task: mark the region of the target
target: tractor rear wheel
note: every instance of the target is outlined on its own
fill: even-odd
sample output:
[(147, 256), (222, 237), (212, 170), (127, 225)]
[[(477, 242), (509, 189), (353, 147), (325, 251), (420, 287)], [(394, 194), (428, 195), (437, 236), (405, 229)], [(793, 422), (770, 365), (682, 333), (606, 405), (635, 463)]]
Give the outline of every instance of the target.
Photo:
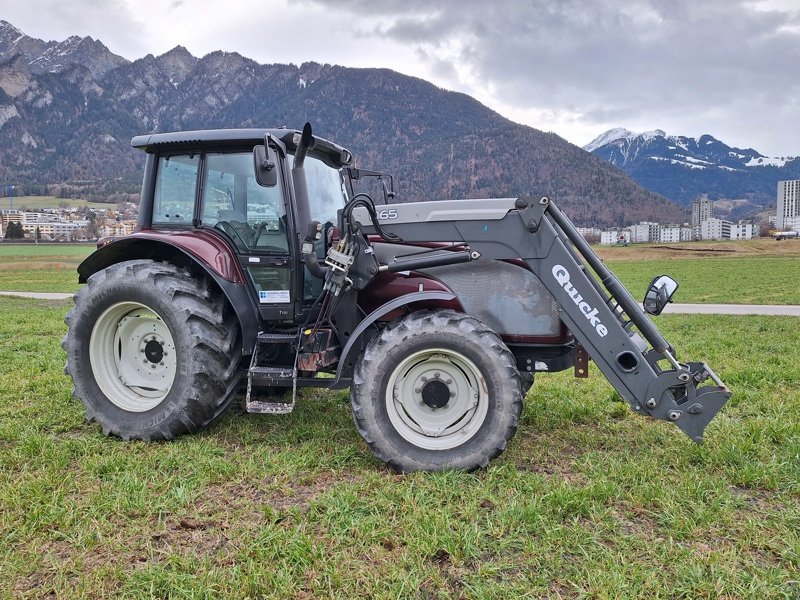
[(86, 286), (75, 295), (75, 306), (64, 319), (69, 329), (61, 345), (67, 353), (66, 373), (72, 377), (74, 385), (73, 395), (84, 403), (88, 419), (97, 421), (106, 435), (113, 434), (125, 439), (159, 440), (206, 427), (220, 416), (231, 402), (240, 379), (241, 338), (235, 316), (221, 294), (213, 292), (206, 282), (173, 265), (146, 260), (133, 260), (110, 266), (90, 277)]
[(514, 357), (497, 334), (473, 317), (449, 310), (415, 312), (392, 323), (370, 341), (355, 369), (351, 397), (354, 419), (358, 430), (376, 456), (400, 472), (481, 468), (502, 452), (516, 431), (523, 401), (522, 386)]

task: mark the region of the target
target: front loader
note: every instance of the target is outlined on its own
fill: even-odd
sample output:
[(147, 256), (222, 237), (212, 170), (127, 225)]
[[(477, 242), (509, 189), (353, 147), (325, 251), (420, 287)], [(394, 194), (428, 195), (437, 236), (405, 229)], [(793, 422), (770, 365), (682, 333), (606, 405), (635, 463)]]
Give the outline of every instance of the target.
[[(567, 217), (546, 197), (394, 203), (394, 180), (380, 172), (354, 168), (350, 151), (313, 135), (308, 125), (302, 130), (220, 130), (138, 136), (131, 143), (147, 153), (138, 232), (128, 237), (100, 242), (98, 250), (78, 267), (84, 287), (76, 296), (63, 345), (77, 395), (105, 433), (128, 439), (168, 439), (212, 424), (242, 389), (246, 410), (255, 413), (291, 413), (300, 387), (349, 388), (355, 425), (374, 454), (398, 471), (478, 468), (501, 453), (516, 431), (523, 402), (536, 374), (574, 368), (577, 376), (587, 376), (590, 358), (636, 413), (672, 422), (696, 442), (731, 394), (712, 370), (702, 362), (682, 362), (645, 313), (659, 314), (678, 285), (666, 275), (653, 279), (642, 309), (577, 232)], [(372, 180), (383, 205), (358, 187)]]

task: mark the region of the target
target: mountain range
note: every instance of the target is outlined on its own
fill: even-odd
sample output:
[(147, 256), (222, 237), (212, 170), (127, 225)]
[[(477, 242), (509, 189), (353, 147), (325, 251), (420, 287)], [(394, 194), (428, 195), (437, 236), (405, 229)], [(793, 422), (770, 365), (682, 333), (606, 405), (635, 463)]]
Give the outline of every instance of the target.
[(492, 197), (546, 194), (556, 199), (578, 225), (608, 227), (644, 220), (679, 223), (687, 219), (686, 205), (700, 194), (743, 202), (748, 206), (774, 202), (776, 180), (800, 177), (800, 159), (770, 159), (751, 149), (731, 148), (710, 136), (695, 138), (668, 136), (661, 130), (638, 135), (623, 129), (609, 131), (582, 150), (555, 135), (512, 122), (464, 94), (444, 90), (425, 81), (384, 69), (356, 69), (319, 63), (262, 65), (239, 54), (219, 51), (197, 58), (180, 45), (160, 56), (148, 55), (132, 62), (111, 52), (101, 41), (75, 35), (61, 42), (33, 39), (5, 21), (0, 21), (0, 186), (14, 184), (24, 193), (76, 195), (98, 200), (136, 197), (144, 157), (129, 147), (130, 138), (140, 133), (224, 127), (298, 127), (310, 120), (317, 133), (353, 150), (358, 166), (394, 173), (400, 200)]
[(709, 134), (697, 138), (668, 135), (663, 130), (635, 133), (623, 128), (608, 130), (583, 148), (617, 167), (646, 188), (686, 206), (699, 196), (704, 195), (713, 200), (739, 201), (740, 212), (755, 211), (760, 207), (776, 203), (777, 181), (800, 178), (800, 157), (767, 157), (751, 148), (743, 149), (729, 146)]
[(324, 64), (260, 64), (238, 54), (218, 51), (197, 59), (180, 45), (161, 56), (148, 55), (132, 62), (109, 51), (99, 40), (73, 37), (61, 42), (47, 42), (29, 37), (9, 23), (0, 20), (0, 185), (16, 184), (23, 193), (52, 193), (106, 200), (137, 193), (144, 157), (129, 146), (131, 136), (148, 132), (225, 127), (301, 127), (306, 120), (312, 122), (315, 132), (353, 150), (358, 166), (394, 173), (399, 200), (493, 197), (546, 194), (556, 199), (577, 224), (587, 226), (621, 225), (642, 219), (685, 221), (686, 210), (640, 186), (615, 167), (552, 134), (514, 123), (465, 95), (444, 90), (425, 81), (383, 69), (356, 69)]

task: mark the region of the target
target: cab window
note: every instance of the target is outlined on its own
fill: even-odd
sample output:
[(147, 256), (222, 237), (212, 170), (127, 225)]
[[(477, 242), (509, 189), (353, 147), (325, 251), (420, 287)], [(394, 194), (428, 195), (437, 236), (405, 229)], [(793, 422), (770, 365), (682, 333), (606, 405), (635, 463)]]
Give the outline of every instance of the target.
[(268, 188), (259, 186), (254, 177), (252, 152), (247, 153), (207, 154), (205, 158), (205, 169), (201, 205), (201, 221), (203, 225), (213, 227), (225, 233), (242, 252), (255, 251), (270, 254), (288, 254), (288, 240), (286, 232), (286, 215), (280, 185)]
[(165, 225), (191, 225), (193, 219), (199, 161), (199, 154), (189, 155), (163, 156), (159, 157), (152, 220), (154, 224)]

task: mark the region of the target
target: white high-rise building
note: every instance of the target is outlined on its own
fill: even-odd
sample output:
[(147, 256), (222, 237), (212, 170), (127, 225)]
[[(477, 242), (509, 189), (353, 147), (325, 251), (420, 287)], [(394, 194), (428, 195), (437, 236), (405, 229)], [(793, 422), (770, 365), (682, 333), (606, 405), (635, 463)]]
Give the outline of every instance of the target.
[(692, 204), (692, 218), (691, 225), (694, 227), (699, 227), (703, 221), (713, 218), (713, 206), (711, 200), (704, 196), (694, 200)]
[(779, 230), (792, 229), (800, 222), (800, 180), (788, 180), (786, 181), (779, 181), (777, 185), (777, 204), (776, 227)]

